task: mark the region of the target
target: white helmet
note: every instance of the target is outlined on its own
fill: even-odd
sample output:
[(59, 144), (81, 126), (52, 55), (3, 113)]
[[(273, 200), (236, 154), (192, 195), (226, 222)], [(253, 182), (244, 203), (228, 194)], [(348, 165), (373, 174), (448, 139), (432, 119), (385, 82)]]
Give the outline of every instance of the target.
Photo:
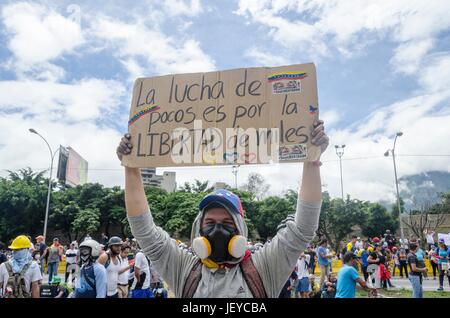
[(80, 248), (85, 246), (91, 248), (91, 256), (95, 258), (99, 256), (101, 248), (100, 244), (96, 241), (91, 239), (89, 239), (84, 241), (80, 244)]

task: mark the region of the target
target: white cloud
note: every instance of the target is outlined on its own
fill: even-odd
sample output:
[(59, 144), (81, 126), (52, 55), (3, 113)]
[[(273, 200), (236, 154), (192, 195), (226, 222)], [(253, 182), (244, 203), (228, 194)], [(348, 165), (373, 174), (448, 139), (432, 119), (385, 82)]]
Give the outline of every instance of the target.
[[(116, 156), (115, 151), (121, 136), (115, 129), (104, 127), (97, 127), (94, 123), (80, 122), (68, 125), (61, 121), (55, 121), (45, 116), (40, 116), (32, 118), (20, 113), (0, 115), (0, 139), (0, 148), (3, 153), (0, 157), (1, 175), (6, 176), (6, 170), (15, 170), (27, 167), (44, 170), (50, 166), (50, 156), (46, 145), (39, 137), (29, 132), (28, 128), (34, 128), (45, 137), (55, 152), (59, 145), (70, 146), (89, 162), (89, 167), (88, 178), (88, 182), (99, 182), (108, 186), (123, 184), (123, 171)], [(57, 156), (54, 165), (53, 178), (55, 178), (57, 163)]]
[(450, 54), (437, 56), (432, 59), (426, 69), (424, 69), (423, 74), (420, 74), (420, 82), (424, 88), (426, 90), (434, 92), (448, 89), (450, 86)]
[(65, 122), (74, 121), (94, 121), (117, 111), (119, 100), (124, 91), (123, 87), (120, 83), (113, 81), (104, 81), (96, 79), (85, 79), (69, 84), (63, 84), (50, 82), (36, 81), (0, 81), (0, 94), (2, 98), (0, 101), (0, 110), (7, 111), (13, 111), (19, 109), (23, 114), (32, 115), (44, 116), (52, 120)]
[(288, 59), (278, 53), (278, 55), (266, 52), (260, 48), (252, 47), (245, 52), (245, 56), (253, 60), (255, 62), (252, 64), (259, 66), (265, 66), (272, 67), (290, 64)]
[[(345, 56), (350, 56), (369, 44), (382, 38), (387, 38), (401, 44), (396, 50), (396, 54), (400, 69), (409, 71), (432, 46), (431, 40), (441, 32), (447, 30), (450, 26), (448, 15), (450, 11), (450, 2), (443, 0), (428, 2), (417, 0), (382, 1), (378, 0), (363, 1), (355, 0), (342, 1), (334, 0), (300, 0), (296, 1), (276, 0), (240, 0), (236, 14), (246, 17), (251, 22), (267, 27), (271, 38), (280, 45), (316, 56), (331, 56), (335, 49)], [(414, 43), (418, 44), (417, 52), (411, 52), (411, 47)], [(412, 67), (404, 64), (408, 62), (412, 62)]]
[(165, 34), (156, 28), (147, 26), (143, 21), (139, 20), (132, 24), (114, 20), (108, 17), (102, 17), (92, 23), (92, 34), (100, 41), (105, 41), (109, 50), (113, 50), (112, 54), (121, 59), (127, 69), (133, 73), (145, 71), (147, 77), (152, 70), (159, 74), (173, 73), (194, 72), (211, 71), (215, 69), (215, 61), (201, 49), (199, 42), (193, 39), (176, 39)]
[(84, 40), (81, 30), (80, 25), (71, 19), (65, 17), (53, 10), (41, 5), (23, 2), (6, 5), (1, 12), (1, 16), (5, 27), (5, 32), (9, 39), (7, 46), (9, 50), (13, 53), (14, 58), (10, 68), (14, 70), (19, 76), (23, 76), (31, 74), (38, 78), (42, 78), (54, 80), (61, 78), (64, 74), (62, 70), (48, 63), (64, 54), (72, 53), (74, 49), (83, 44)]
[(433, 39), (425, 39), (418, 41), (411, 41), (404, 43), (400, 45), (395, 49), (395, 53), (391, 60), (391, 63), (397, 71), (402, 72), (407, 74), (411, 74), (417, 71), (423, 58), (433, 46)]
[(203, 12), (203, 9), (200, 0), (164, 0), (163, 3), (164, 11), (170, 16), (178, 16), (182, 15), (189, 16), (195, 16)]

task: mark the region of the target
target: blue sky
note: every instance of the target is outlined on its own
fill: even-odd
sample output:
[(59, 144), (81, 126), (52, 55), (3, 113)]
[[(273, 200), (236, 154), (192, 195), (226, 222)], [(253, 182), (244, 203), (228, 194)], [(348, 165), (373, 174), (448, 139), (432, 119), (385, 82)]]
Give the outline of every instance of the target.
[[(331, 139), (331, 148), (324, 154), (323, 183), (333, 196), (340, 193), (339, 173), (333, 144), (347, 144), (344, 165), (345, 192), (362, 199), (393, 198), (392, 164), (381, 155), (392, 145), (392, 137), (399, 129), (404, 132), (398, 152), (405, 154), (450, 154), (450, 33), (450, 2), (441, 0), (425, 3), (419, 0), (401, 1), (268, 0), (212, 1), (197, 0), (141, 1), (133, 5), (119, 1), (96, 3), (89, 1), (1, 1), (0, 5), (0, 122), (1, 126), (0, 165), (3, 169), (16, 169), (28, 166), (38, 169), (48, 167), (47, 153), (41, 140), (28, 133), (28, 128), (33, 127), (47, 137), (54, 148), (61, 144), (74, 147), (90, 163), (89, 180), (107, 185), (123, 185), (122, 171), (114, 153), (121, 134), (125, 132), (133, 81), (136, 77), (174, 73), (208, 71), (257, 66), (271, 66), (312, 62), (317, 65), (320, 114), (326, 122), (327, 132)], [(243, 184), (249, 172), (260, 172), (271, 185), (271, 193), (278, 193), (297, 186), (302, 165), (283, 165), (274, 167), (240, 167), (239, 184)], [(176, 168), (178, 184), (197, 178), (234, 183), (230, 167), (213, 168)], [(426, 159), (406, 157), (399, 161), (399, 173), (405, 175), (436, 169), (450, 171), (449, 158), (432, 156)], [(375, 157), (371, 159), (347, 160), (360, 157)]]

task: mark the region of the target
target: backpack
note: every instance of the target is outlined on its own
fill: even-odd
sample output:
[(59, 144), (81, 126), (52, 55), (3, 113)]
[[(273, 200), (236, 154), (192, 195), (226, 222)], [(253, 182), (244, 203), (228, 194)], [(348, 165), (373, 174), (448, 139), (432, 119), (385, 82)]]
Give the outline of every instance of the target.
[[(244, 279), (246, 282), (254, 298), (268, 298), (261, 278), (259, 274), (250, 257), (248, 257), (240, 262), (239, 265), (242, 271)], [(193, 267), (186, 280), (184, 286), (182, 294), (182, 298), (192, 298), (196, 291), (202, 276), (201, 273), (202, 266), (202, 262), (199, 260)]]
[[(12, 266), (10, 262), (5, 262), (5, 266), (9, 276), (4, 294), (4, 298), (31, 298), (31, 285), (28, 293), (26, 290), (26, 286), (24, 276), (27, 271), (32, 263), (32, 262), (27, 263), (22, 269), (20, 273), (14, 273)], [(11, 292), (7, 291), (11, 290)]]

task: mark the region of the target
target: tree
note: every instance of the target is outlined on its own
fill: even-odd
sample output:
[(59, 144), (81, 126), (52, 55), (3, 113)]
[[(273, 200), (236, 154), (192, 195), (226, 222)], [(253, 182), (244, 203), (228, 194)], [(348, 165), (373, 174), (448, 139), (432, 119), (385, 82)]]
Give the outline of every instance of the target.
[(258, 200), (262, 200), (263, 197), (266, 196), (270, 186), (266, 184), (265, 180), (262, 175), (261, 175), (257, 173), (250, 173), (247, 180), (247, 183), (243, 185), (243, 189), (250, 192), (254, 194), (254, 197)]
[(364, 206), (364, 202), (353, 199), (352, 201), (348, 195), (346, 202), (339, 198), (331, 199), (327, 191), (322, 194), (322, 204), (317, 233), (321, 237), (325, 237), (328, 241), (335, 251), (339, 251), (341, 242), (345, 239), (345, 237), (353, 231), (353, 227), (362, 223), (365, 217), (363, 206)]
[(404, 224), (408, 227), (415, 236), (421, 239), (422, 247), (426, 247), (426, 242), (425, 231), (428, 229), (434, 231), (441, 225), (445, 222), (446, 214), (447, 211), (441, 208), (442, 205), (438, 203), (439, 204), (432, 205), (428, 202), (423, 204), (419, 210), (414, 210), (407, 214), (403, 219)]
[(94, 208), (86, 208), (88, 209), (83, 209), (78, 212), (75, 219), (72, 224), (74, 230), (77, 238), (82, 238), (88, 234), (97, 232), (100, 226), (100, 213), (98, 209)]
[(285, 198), (273, 196), (270, 196), (259, 202), (258, 202), (258, 213), (254, 216), (251, 219), (257, 229), (258, 232), (261, 237), (266, 238), (270, 236), (274, 236), (276, 234), (276, 230), (281, 221), (285, 219), (289, 214), (295, 213), (295, 206)]
[(18, 173), (10, 171), (8, 178), (0, 178), (0, 241), (8, 241), (12, 238), (20, 234), (25, 234), (34, 236), (42, 233), (45, 215), (46, 201), (48, 189), (48, 179), (43, 178), (44, 172), (34, 172), (30, 168), (26, 169), (21, 169)]
[(360, 224), (362, 230), (362, 234), (368, 237), (373, 237), (382, 235), (388, 229), (394, 233), (398, 227), (398, 221), (393, 218), (391, 214), (387, 211), (385, 207), (377, 203), (368, 203), (365, 208), (367, 216), (367, 221)]
[(185, 182), (183, 187), (180, 187), (179, 191), (183, 192), (200, 193), (204, 193), (204, 192), (208, 193), (212, 191), (213, 191), (213, 187), (209, 187), (209, 181), (205, 181), (203, 182), (199, 180), (195, 179), (195, 180), (191, 185), (187, 182)]

